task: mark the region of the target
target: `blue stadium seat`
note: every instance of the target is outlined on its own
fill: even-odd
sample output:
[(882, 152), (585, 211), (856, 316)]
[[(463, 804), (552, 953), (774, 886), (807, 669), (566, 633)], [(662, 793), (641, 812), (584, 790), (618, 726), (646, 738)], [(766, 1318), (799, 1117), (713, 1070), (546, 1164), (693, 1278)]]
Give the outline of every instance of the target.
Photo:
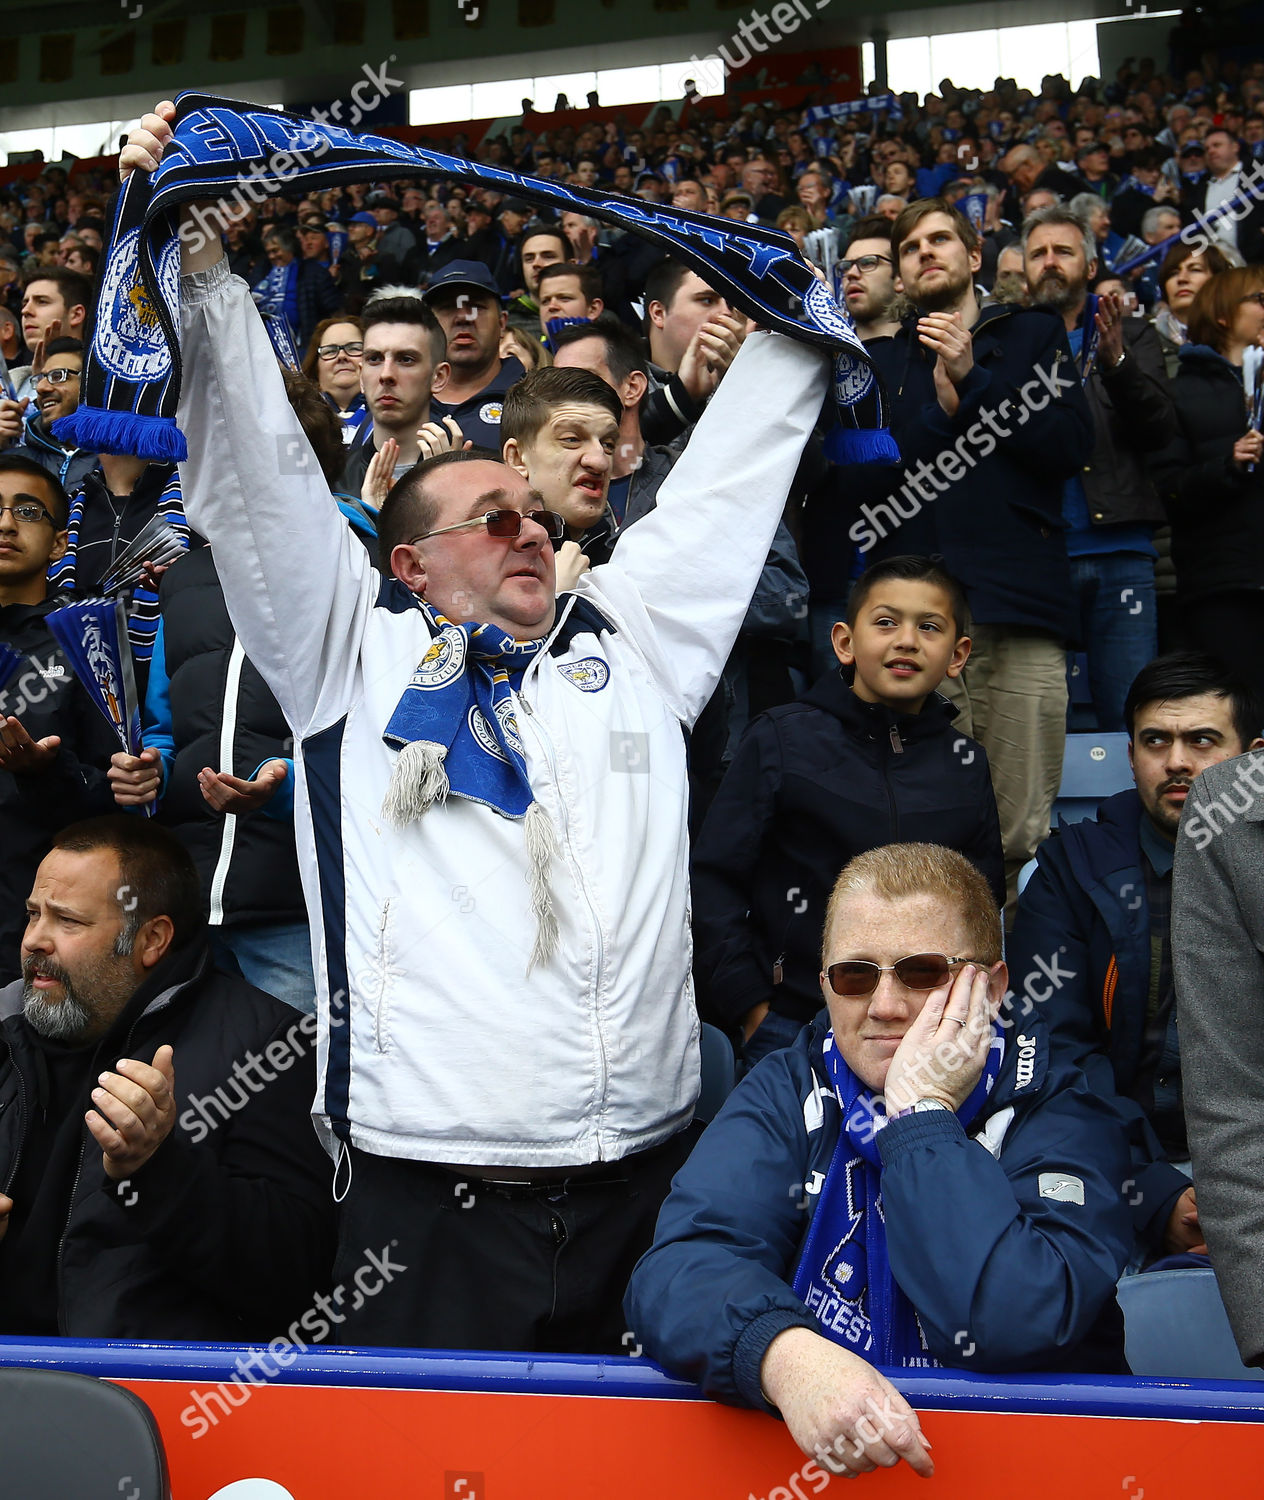
[(1241, 1362), (1212, 1268), (1187, 1268), (1125, 1276), (1118, 1284), (1117, 1297), (1125, 1318), (1126, 1357), (1134, 1376), (1168, 1379), (1264, 1381), (1264, 1370), (1246, 1367)]
[(1075, 822), (1094, 816), (1101, 801), (1116, 793), (1130, 788), (1134, 783), (1128, 759), (1128, 735), (1123, 731), (1108, 733), (1067, 734), (1061, 784), (1053, 808), (1052, 825), (1056, 828), (1060, 822)]
[(77, 1497), (119, 1495), (126, 1500), (170, 1500), (165, 1451), (157, 1424), (147, 1405), (129, 1390), (105, 1380), (66, 1371), (16, 1367), (0, 1367), (0, 1492), (20, 1500), (73, 1500)]
[(701, 1052), (701, 1090), (694, 1117), (703, 1122), (712, 1120), (735, 1085), (736, 1079), (736, 1060), (732, 1046), (727, 1037), (719, 1028), (704, 1022), (701, 1026), (700, 1046)]

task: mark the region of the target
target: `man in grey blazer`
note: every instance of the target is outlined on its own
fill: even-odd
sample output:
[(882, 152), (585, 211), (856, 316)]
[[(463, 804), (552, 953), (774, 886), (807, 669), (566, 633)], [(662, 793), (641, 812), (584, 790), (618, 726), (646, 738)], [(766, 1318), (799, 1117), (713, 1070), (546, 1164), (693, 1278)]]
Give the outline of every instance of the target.
[(1264, 751), (1253, 751), (1209, 768), (1195, 781), (1182, 816), (1174, 866), (1172, 948), (1180, 1021), (1185, 1110), (1201, 1222), (1243, 1362), (1264, 1366), (1264, 1083)]

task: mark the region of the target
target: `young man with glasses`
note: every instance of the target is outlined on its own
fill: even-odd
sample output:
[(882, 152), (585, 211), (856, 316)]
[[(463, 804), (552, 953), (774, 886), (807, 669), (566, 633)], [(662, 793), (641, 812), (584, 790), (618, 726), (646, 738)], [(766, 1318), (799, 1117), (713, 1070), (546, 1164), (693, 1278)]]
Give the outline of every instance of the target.
[(845, 307), (862, 342), (892, 336), (898, 331), (900, 319), (896, 306), (898, 302), (890, 234), (890, 221), (882, 216), (861, 219), (850, 228), (844, 258), (838, 263), (843, 280), (842, 290)]
[(66, 551), (68, 500), (61, 483), (43, 467), (11, 451), (0, 454), (0, 645), (20, 653), (21, 661), (11, 674), (0, 669), (0, 848), (0, 984), (20, 975), (19, 947), (25, 923), (24, 906), (37, 867), (56, 831), (77, 819), (112, 809), (106, 773), (117, 740), (78, 682), (44, 622), (48, 613), (69, 601), (48, 588), (47, 571)]
[(916, 1413), (878, 1368), (956, 1367), (981, 1373), (1023, 1369), (1124, 1373), (1123, 1328), (1114, 1288), (1130, 1248), (1130, 1212), (1119, 1186), (1128, 1173), (1124, 1127), (1079, 1071), (1052, 1055), (1039, 1018), (1018, 1021), (1002, 1007), (1008, 981), (999, 911), (981, 874), (955, 850), (915, 842), (870, 850), (845, 866), (829, 899), (818, 980), (827, 1013), (744, 1079), (681, 1170), (659, 1218), (654, 1246), (635, 1270), (626, 1302), (629, 1324), (647, 1353), (719, 1400), (781, 1416), (799, 1446), (832, 1473), (852, 1475), (903, 1461), (924, 1478), (934, 1471)]
[(0, 441), (4, 440), (16, 422), (20, 421), (20, 434), (10, 452), (32, 459), (53, 474), (68, 491), (73, 492), (97, 463), (96, 455), (65, 445), (53, 435), (52, 426), (56, 420), (73, 412), (79, 404), (81, 374), (83, 366), (83, 347), (79, 340), (66, 337), (51, 340), (45, 349), (45, 367), (35, 381), (35, 394), (32, 402), (4, 403), (5, 410), (0, 411)]
[[(752, 337), (649, 514), (622, 540), (613, 560), (559, 600), (547, 507), (516, 470), (475, 453), (450, 452), (421, 465), (391, 492), (378, 524), (382, 573), (370, 569), (311, 469), (279, 474), (276, 454), (298, 441), (264, 329), (216, 244), (183, 250), (181, 427), (188, 436), (194, 522), (215, 548), (230, 616), (248, 654), (279, 700), (295, 735), (300, 856), (320, 967), (318, 1125), (336, 1160), (344, 1271), (358, 1264), (366, 1245), (388, 1244), (407, 1269), (340, 1327), (348, 1342), (615, 1352), (627, 1346), (619, 1298), (672, 1176), (686, 1155), (700, 1075), (689, 965), (685, 735), (715, 688), (753, 591), (827, 384), (828, 358), (803, 344), (763, 333)], [(175, 106), (164, 105), (134, 132), (121, 158), (123, 171), (155, 169)], [(483, 517), (503, 509), (521, 513), (517, 536), (495, 535)]]

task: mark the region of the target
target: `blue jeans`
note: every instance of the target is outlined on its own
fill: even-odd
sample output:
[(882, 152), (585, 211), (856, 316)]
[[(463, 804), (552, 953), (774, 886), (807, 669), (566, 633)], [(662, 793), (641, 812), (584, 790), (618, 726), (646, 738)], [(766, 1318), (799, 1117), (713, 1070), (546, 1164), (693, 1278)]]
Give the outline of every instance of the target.
[(1086, 643), (1090, 693), (1100, 732), (1124, 730), (1123, 705), (1135, 675), (1157, 654), (1157, 621), (1153, 558), (1137, 552), (1117, 552), (1069, 559), (1079, 638)]
[(315, 1013), (315, 991), (309, 929), (306, 923), (210, 928), (210, 936), (213, 960), (221, 970), (240, 975), (249, 983), (300, 1011), (309, 1014)]

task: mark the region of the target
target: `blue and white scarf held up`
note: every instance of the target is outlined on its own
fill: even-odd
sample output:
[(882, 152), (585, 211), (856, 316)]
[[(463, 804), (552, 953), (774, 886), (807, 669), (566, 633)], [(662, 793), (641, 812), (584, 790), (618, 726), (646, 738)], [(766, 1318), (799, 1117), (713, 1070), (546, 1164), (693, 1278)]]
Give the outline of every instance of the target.
[[(789, 236), (781, 231), (533, 177), (416, 147), (387, 137), (351, 132), (310, 118), (195, 92), (178, 96), (172, 138), (156, 171), (131, 173), (116, 201), (97, 304), (94, 337), (84, 373), (82, 405), (56, 425), (57, 436), (92, 451), (128, 453), (154, 460), (185, 460), (188, 450), (175, 422), (181, 377), (178, 338), (181, 204), (240, 196), (248, 183), (251, 197), (339, 188), (347, 183), (438, 176), (491, 189), (560, 211), (576, 211), (652, 240), (682, 262), (760, 325), (830, 350), (835, 356), (835, 392), (842, 420), (831, 450), (843, 462), (898, 461), (899, 453), (884, 425), (885, 401), (870, 359), (828, 287), (819, 282)], [(873, 392), (878, 395), (878, 428), (862, 427), (856, 405)]]

